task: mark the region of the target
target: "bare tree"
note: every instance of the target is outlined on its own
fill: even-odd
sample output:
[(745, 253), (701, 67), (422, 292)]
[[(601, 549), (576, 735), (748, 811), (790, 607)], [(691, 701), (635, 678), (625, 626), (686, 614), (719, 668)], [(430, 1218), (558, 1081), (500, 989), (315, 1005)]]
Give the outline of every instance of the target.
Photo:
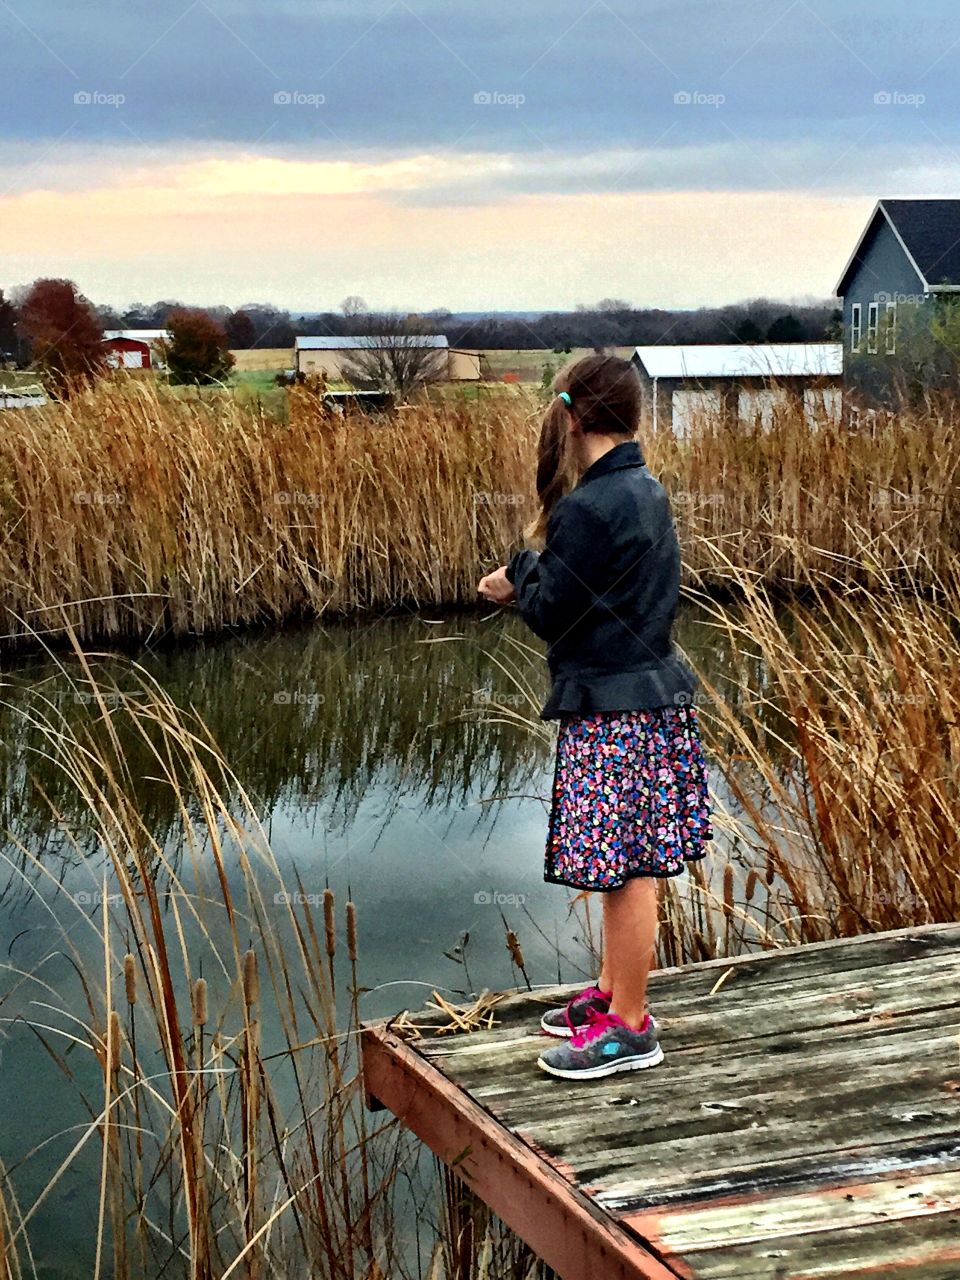
[(364, 299), (357, 295), (349, 295), (340, 303), (340, 309), (344, 316), (350, 318), (366, 315), (368, 311), (367, 305)]
[(342, 366), (344, 377), (358, 387), (371, 387), (391, 391), (401, 403), (426, 385), (447, 377), (449, 354), (443, 338), (426, 332), (426, 326), (396, 312), (365, 316), (362, 332), (357, 335), (363, 344), (345, 357)]

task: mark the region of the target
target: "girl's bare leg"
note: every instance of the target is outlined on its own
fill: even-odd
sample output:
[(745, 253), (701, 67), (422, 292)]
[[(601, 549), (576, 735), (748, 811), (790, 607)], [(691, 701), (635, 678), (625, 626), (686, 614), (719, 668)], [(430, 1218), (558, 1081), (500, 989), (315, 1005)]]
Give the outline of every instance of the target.
[(658, 886), (655, 877), (643, 876), (628, 880), (622, 888), (603, 894), (603, 960), (599, 983), (601, 990), (612, 993), (611, 1011), (632, 1027), (641, 1028), (646, 1015), (646, 993), (648, 976), (655, 954), (658, 914)]

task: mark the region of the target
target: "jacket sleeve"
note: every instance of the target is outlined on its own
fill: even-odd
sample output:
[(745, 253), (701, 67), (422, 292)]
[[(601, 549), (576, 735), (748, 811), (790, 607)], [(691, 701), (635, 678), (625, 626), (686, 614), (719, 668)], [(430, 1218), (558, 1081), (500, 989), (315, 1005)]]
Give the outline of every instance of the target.
[(606, 562), (607, 533), (601, 520), (581, 504), (560, 500), (548, 522), (544, 551), (539, 554), (529, 550), (518, 551), (510, 560), (506, 573), (516, 592), (518, 608), (524, 620), (536, 634), (549, 643), (559, 638), (580, 621), (589, 610), (597, 596), (601, 575), (599, 571)]

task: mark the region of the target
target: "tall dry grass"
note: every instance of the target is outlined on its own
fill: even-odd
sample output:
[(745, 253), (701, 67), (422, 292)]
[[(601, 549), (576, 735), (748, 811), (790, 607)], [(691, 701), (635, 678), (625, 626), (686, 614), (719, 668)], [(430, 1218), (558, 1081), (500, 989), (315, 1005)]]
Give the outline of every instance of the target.
[[(473, 602), (477, 579), (520, 542), (522, 527), (534, 514), (533, 475), (540, 407), (528, 393), (424, 402), (383, 419), (329, 417), (305, 390), (291, 392), (289, 423), (260, 416), (227, 393), (194, 400), (140, 379), (102, 382), (66, 404), (4, 413), (0, 443), (0, 634), (17, 640), (33, 631), (60, 633), (69, 624), (81, 639), (180, 635), (331, 611)], [(769, 430), (704, 429), (690, 442), (642, 435), (649, 463), (671, 491), (680, 529), (687, 582), (707, 586), (730, 584), (741, 569), (773, 588), (792, 589), (810, 582), (879, 584), (905, 569), (919, 581), (932, 582), (957, 549), (959, 433), (947, 417), (900, 418), (874, 438), (786, 415)]]
[[(721, 955), (748, 942), (765, 946), (803, 942), (960, 918), (960, 672), (956, 660), (960, 630), (960, 557), (933, 583), (902, 589), (908, 566), (880, 577), (880, 591), (857, 587), (838, 593), (819, 588), (785, 607), (742, 571), (738, 578), (745, 602), (736, 608), (700, 597), (732, 653), (741, 655), (743, 678), (752, 685), (753, 697), (732, 701), (705, 680), (699, 709), (709, 747), (733, 802), (720, 821), (736, 855), (708, 896), (721, 915), (709, 951)], [(689, 937), (678, 945), (683, 955), (691, 952)], [(707, 891), (701, 879), (696, 891), (702, 899)]]
[[(76, 982), (58, 990), (43, 980), (43, 969), (17, 975), (29, 998), (3, 1030), (28, 1032), (43, 1044), (63, 1074), (63, 1089), (81, 1095), (89, 1122), (58, 1134), (59, 1100), (45, 1099), (52, 1120), (48, 1142), (65, 1143), (65, 1153), (40, 1193), (28, 1201), (17, 1194), (18, 1172), (0, 1167), (0, 1275), (33, 1274), (32, 1225), (75, 1165), (99, 1147), (97, 1213), (90, 1227), (93, 1278), (172, 1274), (208, 1278), (311, 1275), (336, 1280), (368, 1280), (394, 1273), (396, 1238), (391, 1199), (398, 1158), (396, 1144), (380, 1143), (364, 1106), (358, 1073), (358, 920), (352, 902), (342, 912), (319, 884), (286, 883), (250, 801), (199, 721), (179, 711), (159, 686), (145, 675), (135, 695), (102, 690), (90, 675), (80, 681), (91, 700), (89, 731), (68, 721), (40, 690), (29, 711), (52, 760), (85, 803), (82, 818), (51, 805), (50, 820), (77, 854), (82, 875), (67, 883), (23, 842), (2, 855), (16, 875), (29, 877), (43, 896)], [(135, 805), (123, 740), (138, 739), (159, 784), (170, 788), (181, 814), (177, 841), (160, 842)], [(90, 830), (96, 832), (99, 855), (79, 849)], [(102, 960), (91, 964), (91, 940)]]

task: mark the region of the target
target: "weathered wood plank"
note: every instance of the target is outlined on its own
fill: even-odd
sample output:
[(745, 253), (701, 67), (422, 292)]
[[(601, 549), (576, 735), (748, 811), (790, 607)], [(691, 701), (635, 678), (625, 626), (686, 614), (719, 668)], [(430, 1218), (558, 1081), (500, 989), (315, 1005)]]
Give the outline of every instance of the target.
[[(685, 1018), (664, 1017), (657, 1007), (662, 1042), (671, 1066), (657, 1071), (656, 1081), (698, 1059), (731, 1065), (773, 1053), (785, 1056), (814, 1053), (824, 1037), (862, 1036), (865, 1044), (888, 1027), (894, 1037), (932, 1013), (945, 1026), (960, 1024), (960, 986), (950, 965), (945, 971), (940, 959), (913, 967), (908, 974), (880, 973), (871, 986), (804, 994), (785, 1004), (777, 1000), (761, 1000), (735, 1017), (723, 988)], [(421, 1040), (417, 1045), (422, 1053), (466, 1087), (484, 1088), (484, 1081), (505, 1092), (515, 1085), (522, 1091), (526, 1084), (535, 1084), (538, 1096), (544, 1096), (544, 1081), (530, 1071), (542, 1042), (537, 1024), (503, 1038), (490, 1030), (463, 1036)], [(585, 1086), (590, 1097), (602, 1096), (595, 1085)]]
[(690, 1251), (683, 1254), (683, 1274), (696, 1280), (957, 1280), (960, 1275), (960, 1214), (951, 1210), (930, 1216), (821, 1232), (766, 1244), (736, 1244), (722, 1250)]
[(960, 1161), (954, 1159), (949, 1170), (915, 1176), (908, 1181), (888, 1176), (866, 1183), (823, 1188), (814, 1191), (731, 1198), (721, 1203), (699, 1204), (665, 1210), (657, 1207), (624, 1216), (620, 1221), (667, 1256), (699, 1250), (722, 1249), (734, 1244), (753, 1244), (792, 1240), (803, 1236), (960, 1211)]
[[(579, 1085), (545, 1080), (533, 1061), (544, 1042), (535, 1034), (492, 1043), (492, 1032), (424, 1044), (431, 1059), (503, 1122), (574, 1168), (578, 1177), (610, 1209), (679, 1195), (688, 1198), (725, 1194), (735, 1187), (778, 1186), (802, 1181), (820, 1166), (853, 1178), (887, 1160), (910, 1166), (947, 1146), (956, 1129), (960, 1072), (955, 1035), (943, 1023), (960, 1022), (960, 987), (953, 980), (958, 956), (933, 955), (899, 969), (874, 973), (872, 986), (802, 995), (785, 1007), (765, 989), (753, 1010), (761, 1035), (741, 1036), (734, 1051), (717, 1050), (716, 1033), (727, 1021), (724, 992), (695, 1002), (714, 1010), (666, 1025), (663, 1035), (669, 1062), (652, 1074)], [(698, 1043), (677, 1054), (671, 1050), (672, 1037), (684, 1026)], [(946, 995), (956, 1002), (948, 1009), (913, 1009), (914, 1003), (940, 1001)], [(856, 1157), (849, 1150), (861, 1146), (868, 1131), (871, 1145)], [(917, 1152), (917, 1136), (930, 1140)]]
[[(473, 1061), (429, 1058), (461, 1086), (505, 1117), (522, 1116), (526, 1123), (571, 1127), (572, 1132), (588, 1127), (594, 1136), (617, 1132), (629, 1121), (632, 1132), (648, 1140), (665, 1115), (676, 1115), (677, 1108), (693, 1102), (716, 1114), (751, 1120), (760, 1096), (783, 1106), (873, 1086), (896, 1085), (920, 1064), (941, 1090), (943, 1100), (960, 1098), (960, 1070), (956, 1032), (928, 1023), (938, 1017), (938, 1011), (928, 1012), (926, 1025), (885, 1023), (856, 1038), (827, 1027), (814, 1043), (791, 1037), (773, 1037), (765, 1047), (736, 1058), (708, 1046), (669, 1056), (654, 1073), (615, 1076), (608, 1081), (558, 1084), (542, 1076), (534, 1061), (546, 1041), (533, 1037), (518, 1044), (509, 1064), (493, 1065), (486, 1054)], [(491, 1069), (503, 1071), (502, 1081), (490, 1080)], [(622, 1115), (622, 1107), (637, 1108), (628, 1117)], [(853, 1076), (870, 1074), (868, 1085)]]
[[(960, 1280), (960, 924), (905, 930), (657, 972), (651, 980), (651, 1000), (668, 1060), (658, 1070), (579, 1085), (548, 1079), (534, 1065), (544, 1042), (537, 1027), (544, 1007), (564, 999), (573, 988), (516, 994), (497, 1007), (495, 1028), (465, 1036), (425, 1038), (400, 1050), (422, 1065), (423, 1095), (410, 1107), (428, 1117), (434, 1091), (447, 1091), (449, 1105), (485, 1117), (480, 1128), (518, 1144), (512, 1151), (529, 1152), (564, 1180), (569, 1196), (644, 1246), (644, 1257), (689, 1280), (852, 1280), (856, 1277)], [(583, 1252), (565, 1274), (583, 1280), (590, 1260)]]
[[(706, 994), (729, 968), (734, 971), (724, 984), (736, 984), (745, 978), (754, 989), (769, 984), (809, 987), (815, 978), (830, 981), (833, 976), (881, 966), (898, 965), (939, 952), (960, 952), (960, 924), (952, 923), (886, 932), (762, 952), (653, 971), (650, 979), (651, 999), (660, 1005), (665, 1001), (681, 1003), (689, 996)], [(497, 1006), (497, 1021), (501, 1028), (538, 1020), (543, 1008), (562, 1003), (579, 989), (575, 984), (518, 992)], [(441, 1024), (447, 1020), (443, 1015), (430, 1011), (418, 1012), (418, 1022)]]
[[(751, 1036), (826, 1026), (838, 1020), (849, 1021), (886, 1011), (960, 1007), (960, 950), (914, 956), (909, 964), (871, 967), (869, 973), (842, 971), (820, 976), (814, 984), (801, 981), (754, 985), (746, 978), (728, 980), (712, 995), (711, 987), (687, 994), (682, 1000), (665, 987), (661, 992), (651, 985), (650, 1004), (664, 1033), (671, 1032), (675, 1050), (691, 1044), (740, 1042)], [(495, 1009), (496, 1026), (464, 1036), (425, 1037), (421, 1051), (432, 1056), (469, 1052), (476, 1055), (484, 1045), (498, 1051), (526, 1033), (536, 1034), (544, 1008), (555, 1007), (558, 1001), (532, 1001), (528, 998), (522, 1002), (506, 1001)], [(515, 1016), (519, 1007), (525, 1009), (523, 1018)], [(885, 1005), (884, 995), (892, 997)]]

